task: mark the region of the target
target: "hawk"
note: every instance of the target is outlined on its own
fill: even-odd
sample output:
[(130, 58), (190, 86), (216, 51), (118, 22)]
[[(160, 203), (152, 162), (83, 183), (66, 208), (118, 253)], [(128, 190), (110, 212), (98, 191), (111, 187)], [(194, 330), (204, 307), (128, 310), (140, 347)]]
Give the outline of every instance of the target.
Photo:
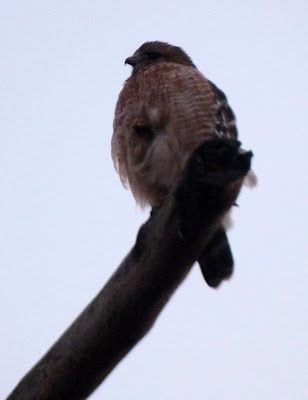
[[(215, 137), (237, 139), (237, 131), (234, 114), (224, 93), (202, 74), (196, 67), (189, 56), (179, 47), (162, 42), (145, 42), (132, 56), (124, 61), (133, 67), (131, 76), (127, 79), (117, 101), (114, 118), (112, 142), (112, 157), (117, 171), (124, 186), (130, 188), (138, 204), (142, 206), (149, 205), (155, 209), (161, 205), (165, 197), (179, 177), (193, 151), (205, 141)], [(224, 227), (221, 226), (201, 256), (199, 261), (204, 278), (210, 286), (217, 287), (222, 280), (230, 277), (233, 269), (233, 260)]]

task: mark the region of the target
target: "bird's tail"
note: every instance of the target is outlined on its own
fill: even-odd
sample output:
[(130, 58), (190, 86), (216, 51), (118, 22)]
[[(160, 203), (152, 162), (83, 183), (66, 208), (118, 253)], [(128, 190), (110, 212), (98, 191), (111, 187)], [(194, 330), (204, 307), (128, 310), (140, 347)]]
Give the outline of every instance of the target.
[(233, 258), (231, 250), (226, 233), (222, 226), (215, 234), (210, 242), (204, 250), (198, 260), (204, 278), (208, 285), (215, 288), (219, 286), (222, 281), (231, 277), (233, 270), (233, 264), (234, 266)]

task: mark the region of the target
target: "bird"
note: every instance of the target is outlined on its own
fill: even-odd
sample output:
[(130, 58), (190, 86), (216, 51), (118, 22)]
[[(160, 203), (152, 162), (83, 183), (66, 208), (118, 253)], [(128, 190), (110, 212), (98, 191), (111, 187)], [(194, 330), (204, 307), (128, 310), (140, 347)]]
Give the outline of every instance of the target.
[[(141, 45), (132, 56), (126, 58), (125, 63), (132, 67), (131, 76), (126, 80), (117, 100), (114, 117), (111, 144), (111, 152), (113, 161), (124, 187), (130, 188), (137, 203), (142, 207), (149, 205), (154, 210), (160, 207), (165, 198), (177, 181), (194, 150), (207, 140), (215, 138), (238, 139), (235, 115), (224, 93), (200, 72), (189, 56), (182, 48), (160, 41), (150, 41)], [(224, 279), (229, 279), (233, 271), (233, 257), (224, 226), (220, 226), (198, 260), (204, 277), (209, 286), (217, 288)]]

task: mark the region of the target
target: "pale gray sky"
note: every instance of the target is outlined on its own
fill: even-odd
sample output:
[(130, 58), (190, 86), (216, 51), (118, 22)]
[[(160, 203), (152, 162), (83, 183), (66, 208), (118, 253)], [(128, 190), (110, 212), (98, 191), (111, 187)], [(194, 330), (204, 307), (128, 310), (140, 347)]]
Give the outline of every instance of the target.
[(233, 279), (216, 291), (206, 286), (196, 266), (170, 301), (150, 333), (118, 366), (90, 399), (115, 399), (274, 400), (301, 400), (307, 398), (307, 267), (307, 112), (307, 1), (261, 0), (257, 2), (238, 1), (127, 1), (0, 1), (0, 88), (0, 179), (1, 185), (0, 218), (0, 284), (2, 320), (0, 334), (0, 398), (4, 398), (27, 371), (45, 352), (100, 289), (133, 244), (138, 227), (148, 214), (137, 209), (130, 193), (124, 190), (114, 170), (110, 155), (110, 143), (115, 102), (124, 81), (131, 71), (123, 62), (142, 43), (149, 40), (163, 40), (184, 48), (201, 71), (226, 92), (237, 116), (240, 135), (244, 147), (255, 151), (253, 166), (259, 178), (259, 187), (252, 191), (244, 190), (239, 200), (240, 208), (234, 211), (235, 226), (229, 234), (237, 267)]

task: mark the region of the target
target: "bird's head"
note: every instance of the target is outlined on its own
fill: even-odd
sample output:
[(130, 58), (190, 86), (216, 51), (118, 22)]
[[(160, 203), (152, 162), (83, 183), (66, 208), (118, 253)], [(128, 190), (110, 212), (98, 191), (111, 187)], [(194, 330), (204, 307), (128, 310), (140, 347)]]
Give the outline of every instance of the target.
[(195, 66), (190, 58), (180, 47), (174, 46), (163, 42), (156, 41), (152, 42), (147, 42), (141, 45), (136, 51), (133, 56), (129, 57), (125, 60), (125, 64), (130, 64), (133, 68), (133, 74), (137, 72), (141, 69), (151, 64), (161, 62), (165, 62), (176, 63), (189, 66), (195, 68)]

